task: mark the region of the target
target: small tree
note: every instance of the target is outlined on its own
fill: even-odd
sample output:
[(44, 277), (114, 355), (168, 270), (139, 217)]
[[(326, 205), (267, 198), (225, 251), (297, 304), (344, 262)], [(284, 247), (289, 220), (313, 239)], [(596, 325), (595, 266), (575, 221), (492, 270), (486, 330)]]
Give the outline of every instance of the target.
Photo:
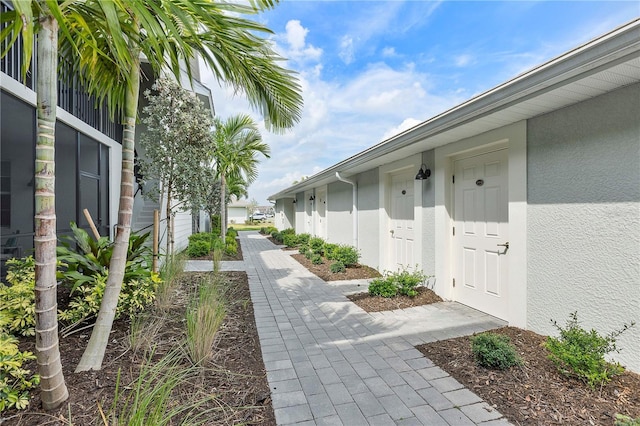
[(210, 138), (210, 128), (212, 124), (212, 116), (195, 94), (182, 88), (173, 79), (161, 78), (153, 85), (154, 93), (148, 90), (144, 93), (150, 104), (144, 110), (145, 116), (143, 120), (147, 127), (141, 138), (140, 144), (145, 149), (145, 156), (140, 163), (143, 174), (146, 178), (157, 179), (157, 184), (147, 189), (145, 195), (153, 199), (166, 199), (165, 209), (167, 220), (167, 236), (166, 249), (168, 254), (172, 251), (173, 233), (170, 217), (175, 209), (188, 210), (191, 206), (188, 202), (197, 197), (203, 174), (201, 170), (201, 162), (206, 156)]
[(258, 203), (256, 199), (254, 197), (249, 203), (248, 207), (247, 205), (248, 213), (250, 215), (252, 215), (254, 213), (258, 206)]

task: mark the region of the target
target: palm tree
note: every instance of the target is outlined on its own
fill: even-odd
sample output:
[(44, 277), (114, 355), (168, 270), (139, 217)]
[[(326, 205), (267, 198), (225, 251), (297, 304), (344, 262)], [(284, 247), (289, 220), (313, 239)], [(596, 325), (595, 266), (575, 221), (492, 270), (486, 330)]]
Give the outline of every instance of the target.
[(140, 55), (144, 54), (157, 74), (169, 68), (178, 79), (183, 66), (191, 79), (190, 60), (199, 55), (220, 80), (245, 93), (250, 103), (265, 116), (267, 128), (277, 130), (293, 126), (300, 119), (302, 100), (297, 79), (292, 72), (278, 65), (280, 58), (266, 41), (255, 33), (271, 33), (268, 28), (239, 16), (257, 13), (273, 6), (278, 0), (253, 0), (247, 5), (199, 0), (113, 0), (118, 9), (122, 31), (126, 35), (128, 50), (124, 52), (112, 43), (112, 34), (105, 34), (96, 50), (110, 60), (110, 55), (120, 55), (116, 62), (130, 62), (129, 75), (123, 75), (120, 68), (114, 67), (114, 73), (105, 72), (96, 77), (95, 87), (112, 84), (125, 78), (125, 90), (118, 93), (117, 105), (123, 106), (124, 116), (120, 201), (114, 248), (108, 278), (99, 313), (88, 345), (75, 371), (100, 369), (111, 329), (124, 274), (133, 207), (133, 176), (134, 140), (139, 90), (140, 68)]
[[(94, 33), (90, 31), (77, 39), (71, 36), (70, 28), (95, 22), (108, 23), (104, 18), (111, 7), (110, 3), (94, 10), (87, 16), (78, 3), (70, 1), (61, 6), (58, 2), (32, 0), (12, 2), (15, 9), (3, 14), (2, 21), (8, 22), (0, 37), (8, 46), (2, 54), (6, 54), (18, 38), (22, 35), (22, 79), (26, 77), (32, 55), (35, 35), (37, 41), (36, 59), (38, 66), (38, 76), (36, 84), (37, 108), (37, 136), (35, 154), (35, 227), (34, 242), (35, 272), (36, 352), (38, 371), (41, 377), (41, 398), (44, 409), (55, 409), (67, 399), (69, 395), (62, 369), (59, 348), (57, 315), (56, 272), (57, 259), (56, 253), (55, 170), (55, 128), (56, 120), (59, 42), (68, 53), (76, 51), (76, 41), (86, 45), (95, 44)], [(92, 65), (77, 61), (83, 68), (90, 69)], [(118, 66), (128, 66), (122, 63)]]
[(269, 159), (270, 149), (268, 145), (262, 142), (262, 138), (253, 119), (249, 115), (240, 114), (223, 121), (219, 118), (214, 119), (213, 145), (213, 156), (216, 163), (217, 175), (221, 183), (220, 207), (221, 221), (221, 237), (226, 236), (226, 180), (233, 180), (235, 185), (239, 178), (248, 185), (252, 183), (257, 176), (257, 167), (258, 161), (257, 154), (262, 154)]

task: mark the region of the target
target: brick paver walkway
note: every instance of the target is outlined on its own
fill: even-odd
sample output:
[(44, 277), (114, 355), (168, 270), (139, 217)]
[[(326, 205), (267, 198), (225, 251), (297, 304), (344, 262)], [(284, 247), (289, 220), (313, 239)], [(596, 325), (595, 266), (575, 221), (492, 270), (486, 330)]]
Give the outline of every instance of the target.
[[(340, 289), (354, 286), (330, 285), (309, 272), (286, 253), (256, 232), (240, 232), (244, 262), (223, 262), (223, 270), (243, 270), (247, 272), (264, 361), (278, 425), (487, 425), (509, 425), (508, 421), (497, 411), (422, 355), (414, 346), (426, 342), (469, 334), (505, 325), (503, 321), (453, 302), (447, 302), (390, 312), (369, 314), (348, 300)], [(201, 270), (212, 263), (189, 262), (188, 269)]]

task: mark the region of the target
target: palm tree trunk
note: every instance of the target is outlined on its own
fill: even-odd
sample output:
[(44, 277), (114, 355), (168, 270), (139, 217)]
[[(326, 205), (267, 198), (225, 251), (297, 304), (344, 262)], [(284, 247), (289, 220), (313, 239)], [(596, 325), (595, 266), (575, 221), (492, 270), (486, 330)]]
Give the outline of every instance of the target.
[(106, 349), (115, 316), (118, 300), (122, 285), (126, 263), (131, 226), (134, 198), (133, 200), (135, 131), (139, 93), (140, 76), (139, 51), (135, 48), (131, 57), (135, 58), (130, 71), (130, 84), (127, 89), (122, 149), (122, 166), (119, 210), (113, 254), (111, 259), (108, 278), (97, 319), (92, 332), (89, 342), (75, 371), (100, 370)]
[(56, 252), (55, 177), (55, 131), (57, 100), (57, 86), (58, 26), (57, 21), (48, 14), (47, 6), (43, 3), (44, 13), (40, 21), (41, 26), (38, 33), (37, 54), (39, 73), (37, 84), (37, 134), (35, 168), (35, 234), (34, 238), (35, 258), (35, 322), (37, 367), (41, 378), (40, 388), (43, 408), (47, 410), (59, 407), (69, 396), (62, 370), (59, 348), (57, 310), (56, 267), (57, 263)]
[(220, 209), (221, 231), (221, 237), (223, 241), (225, 240), (227, 228), (226, 211), (226, 180), (223, 173), (221, 175), (220, 202)]

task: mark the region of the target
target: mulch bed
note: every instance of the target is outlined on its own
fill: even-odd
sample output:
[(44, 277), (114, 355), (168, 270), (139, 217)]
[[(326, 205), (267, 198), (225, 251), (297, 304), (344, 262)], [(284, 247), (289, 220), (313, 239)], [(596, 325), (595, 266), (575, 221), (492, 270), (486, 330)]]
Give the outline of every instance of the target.
[(330, 269), (330, 263), (325, 259), (324, 263), (318, 265), (314, 264), (302, 254), (292, 254), (292, 257), (314, 274), (325, 281), (329, 281), (348, 280), (373, 278), (381, 276), (379, 272), (373, 268), (365, 265), (356, 265), (352, 267), (348, 267), (345, 272), (339, 273), (332, 273)]
[(404, 309), (443, 301), (440, 297), (431, 290), (425, 287), (417, 287), (418, 295), (414, 297), (400, 295), (390, 298), (386, 298), (379, 296), (371, 296), (367, 293), (360, 293), (348, 295), (346, 297), (367, 312), (376, 312), (400, 309)]
[(627, 415), (635, 418), (640, 417), (640, 375), (628, 371), (616, 377), (603, 388), (593, 391), (579, 380), (567, 378), (559, 373), (553, 363), (547, 358), (548, 352), (542, 345), (546, 338), (533, 332), (511, 327), (504, 327), (493, 332), (508, 335), (524, 362), (523, 366), (509, 369), (505, 371), (486, 369), (475, 364), (471, 351), (470, 337), (463, 337), (421, 345), (417, 348), (436, 364), (491, 405), (495, 407), (513, 423), (519, 425), (614, 425), (616, 413)]
[[(212, 360), (195, 382), (179, 392), (177, 403), (188, 393), (201, 392), (216, 397), (200, 409), (216, 409), (207, 415), (209, 425), (240, 424), (271, 426), (276, 424), (255, 322), (246, 273), (242, 272), (226, 272), (229, 282), (227, 315), (217, 337)], [(22, 411), (10, 410), (2, 414), (0, 421), (3, 425), (104, 425), (100, 419), (99, 406), (107, 413), (112, 404), (118, 370), (122, 374), (121, 383), (129, 384), (136, 375), (143, 360), (142, 355), (131, 350), (128, 344), (129, 322), (119, 319), (114, 325), (102, 370), (78, 373), (73, 372), (86, 346), (90, 333), (85, 330), (60, 339), (60, 351), (64, 374), (70, 397), (59, 409), (46, 412), (42, 410), (38, 389), (33, 391), (30, 406)], [(185, 294), (201, 277), (202, 273), (186, 273), (182, 279), (180, 293), (172, 300), (174, 304), (168, 314), (169, 320), (153, 341), (157, 344), (157, 356), (176, 348), (184, 338), (184, 316), (186, 298), (178, 295)], [(21, 338), (20, 350), (33, 350), (35, 338)], [(25, 367), (33, 371), (36, 366), (32, 363)]]

